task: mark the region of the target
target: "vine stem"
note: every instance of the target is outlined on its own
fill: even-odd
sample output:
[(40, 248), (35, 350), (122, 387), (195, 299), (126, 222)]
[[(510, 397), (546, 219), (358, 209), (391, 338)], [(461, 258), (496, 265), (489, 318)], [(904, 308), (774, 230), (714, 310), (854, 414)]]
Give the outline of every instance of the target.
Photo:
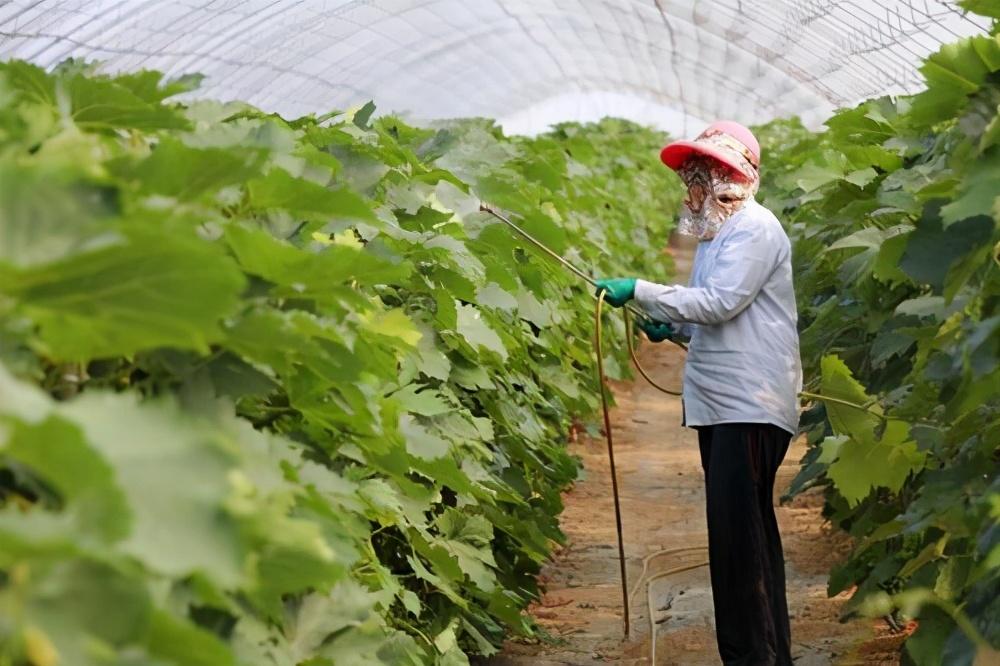
[(918, 423), (937, 426), (933, 421), (922, 419), (908, 419), (896, 416), (884, 414), (874, 410), (871, 406), (855, 403), (850, 401), (821, 394), (804, 391), (797, 394), (801, 397), (810, 398), (843, 405), (867, 412), (885, 421), (893, 420), (908, 423)]
[(418, 635), (426, 642), (429, 647), (434, 647), (434, 642), (423, 632), (418, 628), (412, 624), (401, 618), (395, 618), (395, 621), (403, 625), (408, 629), (412, 631)]
[(854, 408), (871, 413), (881, 418), (892, 418), (875, 411), (869, 406), (856, 403), (846, 400), (812, 392), (803, 391), (798, 394), (801, 397), (816, 399), (824, 401), (831, 402)]

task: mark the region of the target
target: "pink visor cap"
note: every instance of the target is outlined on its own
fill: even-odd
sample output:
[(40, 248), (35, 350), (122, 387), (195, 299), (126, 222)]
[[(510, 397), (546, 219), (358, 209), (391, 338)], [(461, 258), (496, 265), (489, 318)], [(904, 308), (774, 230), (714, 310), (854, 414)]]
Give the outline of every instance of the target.
[(753, 134), (743, 125), (729, 121), (718, 121), (710, 125), (693, 141), (674, 141), (663, 148), (660, 154), (661, 159), (670, 169), (677, 170), (694, 153), (714, 158), (738, 172), (742, 172), (745, 168), (741, 161), (746, 160), (754, 169), (759, 169), (760, 157), (760, 146)]

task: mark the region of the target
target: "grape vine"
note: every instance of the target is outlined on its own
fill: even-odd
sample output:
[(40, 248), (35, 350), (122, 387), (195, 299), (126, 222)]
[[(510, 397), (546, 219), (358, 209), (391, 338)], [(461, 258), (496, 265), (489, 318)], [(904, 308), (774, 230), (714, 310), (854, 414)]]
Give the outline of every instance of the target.
[(1000, 398), (1000, 265), (994, 259), (1000, 236), (1000, 36), (973, 37), (944, 47), (923, 64), (928, 89), (912, 97), (874, 99), (833, 115), (823, 133), (808, 132), (795, 120), (776, 121), (759, 129), (764, 154), (762, 197), (789, 225), (793, 240), (803, 357), (811, 404), (802, 419), (812, 445), (791, 494), (819, 484), (826, 488), (828, 517), (856, 538), (851, 558), (831, 573), (830, 593), (855, 588), (847, 610), (877, 616), (898, 613), (919, 623), (906, 645), (907, 659), (919, 666), (972, 664), (978, 650), (995, 658), (1000, 643)]
[[(525, 215), (522, 224), (552, 247), (604, 273), (633, 272), (646, 265), (670, 266), (661, 254), (679, 190), (655, 158), (664, 136), (621, 121), (564, 126), (535, 139), (506, 138), (488, 121), (462, 121), (420, 130), (389, 116), (372, 121), (372, 109), (287, 120), (241, 104), (171, 102), (198, 79), (164, 80), (156, 71), (105, 77), (83, 62), (67, 62), (50, 74), (23, 61), (0, 66), (0, 664), (58, 664), (466, 664), (469, 654), (493, 654), (506, 634), (535, 632), (523, 609), (538, 593), (535, 575), (560, 536), (560, 493), (578, 472), (564, 445), (573, 420), (595, 410), (589, 293), (478, 208), (479, 195)], [(623, 357), (608, 357), (609, 372), (621, 377)]]

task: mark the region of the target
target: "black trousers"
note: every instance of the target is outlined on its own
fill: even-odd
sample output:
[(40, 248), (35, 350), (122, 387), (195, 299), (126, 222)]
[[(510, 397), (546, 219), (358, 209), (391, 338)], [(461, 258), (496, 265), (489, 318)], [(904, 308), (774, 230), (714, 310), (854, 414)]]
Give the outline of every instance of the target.
[(697, 427), (702, 464), (705, 473), (710, 565), (718, 647), (725, 666), (791, 666), (789, 617), (787, 609), (783, 552), (772, 500), (776, 472), (788, 449), (791, 433), (771, 424), (736, 423)]

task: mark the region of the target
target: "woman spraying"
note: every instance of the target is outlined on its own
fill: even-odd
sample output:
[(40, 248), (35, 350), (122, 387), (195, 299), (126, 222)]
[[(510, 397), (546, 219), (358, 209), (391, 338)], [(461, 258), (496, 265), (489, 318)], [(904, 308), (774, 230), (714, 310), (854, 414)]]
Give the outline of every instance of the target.
[(798, 424), (798, 393), (801, 389), (801, 371), (789, 241), (776, 216), (753, 199), (759, 184), (760, 145), (748, 129), (733, 122), (716, 122), (693, 141), (676, 141), (663, 148), (660, 159), (681, 177), (688, 189), (677, 230), (699, 238), (689, 286), (663, 285), (629, 277), (596, 281), (607, 302), (619, 308), (634, 299), (656, 322), (639, 323), (652, 341), (661, 341), (675, 335), (691, 338), (683, 380), (684, 425), (697, 429), (705, 478), (710, 565), (719, 652), (726, 666), (791, 666), (790, 633), (786, 602), (783, 553), (772, 501), (775, 475)]

